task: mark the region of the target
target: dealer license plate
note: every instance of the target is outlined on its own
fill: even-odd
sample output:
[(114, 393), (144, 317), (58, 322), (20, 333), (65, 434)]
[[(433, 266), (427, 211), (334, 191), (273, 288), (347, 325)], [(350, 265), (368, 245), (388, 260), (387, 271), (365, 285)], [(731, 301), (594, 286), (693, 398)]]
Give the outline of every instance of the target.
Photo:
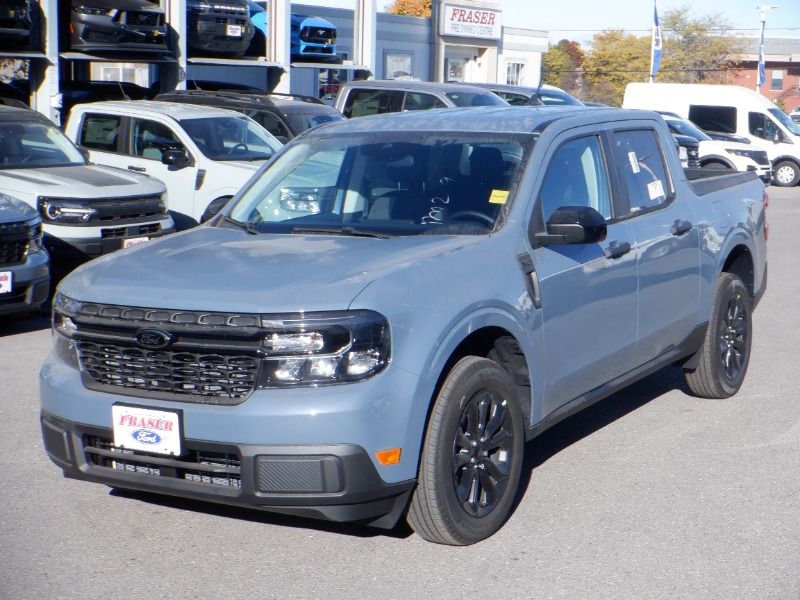
[(150, 240), (148, 237), (138, 237), (136, 238), (131, 238), (123, 240), (123, 248), (128, 248), (136, 246), (144, 243)]
[(242, 29), (241, 25), (227, 25), (227, 36), (232, 37), (242, 37)]
[(178, 412), (168, 411), (116, 404), (112, 408), (114, 444), (119, 447), (153, 453), (169, 455), (181, 455), (181, 428), (180, 416)]
[(13, 289), (13, 272), (9, 271), (0, 272), (0, 294), (10, 293)]

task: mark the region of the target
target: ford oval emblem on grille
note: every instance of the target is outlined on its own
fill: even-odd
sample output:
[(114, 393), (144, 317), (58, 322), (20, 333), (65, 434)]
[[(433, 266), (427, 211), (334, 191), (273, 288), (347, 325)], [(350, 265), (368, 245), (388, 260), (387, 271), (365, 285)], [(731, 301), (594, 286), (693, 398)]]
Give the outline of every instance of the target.
[(161, 349), (165, 348), (171, 344), (173, 340), (173, 336), (169, 333), (155, 329), (141, 329), (135, 333), (135, 338), (142, 347), (150, 349)]

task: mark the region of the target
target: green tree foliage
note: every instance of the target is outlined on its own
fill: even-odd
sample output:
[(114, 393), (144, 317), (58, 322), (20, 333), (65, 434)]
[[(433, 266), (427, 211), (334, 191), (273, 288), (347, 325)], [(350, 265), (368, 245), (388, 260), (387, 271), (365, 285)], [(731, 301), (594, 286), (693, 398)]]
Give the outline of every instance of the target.
[(578, 94), (580, 90), (580, 71), (584, 58), (584, 53), (580, 46), (577, 42), (562, 39), (555, 45), (550, 47), (543, 57), (543, 82), (557, 86), (573, 94)]
[(420, 17), (431, 17), (432, 11), (432, 4), (431, 0), (394, 0), (390, 5), (386, 7), (386, 12), (393, 14)]

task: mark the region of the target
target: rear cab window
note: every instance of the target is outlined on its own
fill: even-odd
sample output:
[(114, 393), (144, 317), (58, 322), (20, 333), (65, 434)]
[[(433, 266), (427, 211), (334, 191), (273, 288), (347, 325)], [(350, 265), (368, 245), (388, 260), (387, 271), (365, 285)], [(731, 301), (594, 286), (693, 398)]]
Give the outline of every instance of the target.
[(347, 118), (392, 112), (400, 112), (403, 101), (404, 92), (395, 90), (361, 89), (356, 88), (349, 91), (344, 108), (343, 113)]
[(619, 130), (612, 133), (614, 156), (620, 181), (628, 203), (628, 215), (657, 208), (668, 203), (674, 195), (671, 182), (656, 131), (643, 128), (644, 129)]

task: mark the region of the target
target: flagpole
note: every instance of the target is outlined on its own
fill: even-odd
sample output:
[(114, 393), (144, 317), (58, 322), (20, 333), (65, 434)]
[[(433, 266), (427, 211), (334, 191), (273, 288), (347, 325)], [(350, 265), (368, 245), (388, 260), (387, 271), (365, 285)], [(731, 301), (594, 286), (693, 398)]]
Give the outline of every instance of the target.
[(760, 88), (765, 82), (765, 29), (766, 15), (767, 11), (779, 7), (776, 5), (761, 5), (756, 7), (760, 12), (760, 33), (759, 52), (758, 69), (755, 90), (760, 93)]

